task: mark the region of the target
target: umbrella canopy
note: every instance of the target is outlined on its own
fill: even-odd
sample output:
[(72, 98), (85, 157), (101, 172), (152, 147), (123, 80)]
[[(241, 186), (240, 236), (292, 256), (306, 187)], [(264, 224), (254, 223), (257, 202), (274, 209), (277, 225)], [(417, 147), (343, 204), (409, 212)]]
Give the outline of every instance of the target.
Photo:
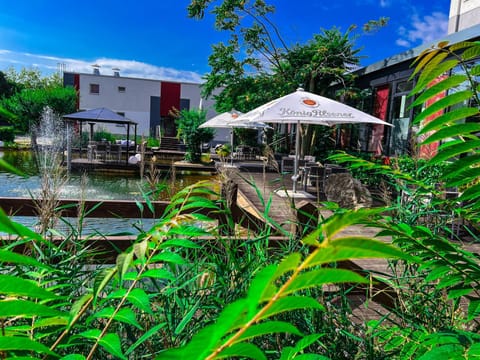
[[(204, 123), (199, 126), (199, 128), (204, 128), (208, 127), (213, 128), (242, 128), (259, 129), (272, 128), (264, 123), (246, 120), (240, 121), (237, 120), (243, 113), (236, 110), (230, 110), (232, 111), (222, 113), (210, 119)], [(231, 158), (231, 163), (233, 163), (233, 129), (230, 133), (230, 140), (232, 149)]]
[(232, 128), (236, 127), (241, 128), (268, 128), (269, 126), (264, 123), (246, 120), (238, 121), (238, 119), (243, 113), (236, 110), (230, 110), (232, 111), (222, 113), (210, 119), (204, 123), (199, 126), (199, 128), (204, 128), (208, 127), (213, 128)]
[(299, 148), (300, 140), (298, 128), (300, 124), (309, 124), (329, 126), (340, 124), (352, 124), (369, 123), (387, 125), (391, 126), (391, 124), (347, 105), (303, 90), (300, 88), (295, 92), (271, 101), (252, 110), (245, 114), (238, 117), (236, 121), (241, 122), (247, 121), (254, 122), (297, 124), (296, 139), (296, 146), (293, 182), (293, 191), (296, 192), (296, 181), (298, 178), (298, 168)]

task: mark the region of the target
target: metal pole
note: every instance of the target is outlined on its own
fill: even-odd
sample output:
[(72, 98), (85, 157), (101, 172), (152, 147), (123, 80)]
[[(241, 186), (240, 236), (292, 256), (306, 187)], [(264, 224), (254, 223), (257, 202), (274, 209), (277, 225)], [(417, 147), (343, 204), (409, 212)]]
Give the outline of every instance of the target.
[(296, 133), (295, 150), (294, 171), (294, 175), (292, 176), (293, 184), (293, 190), (294, 194), (296, 192), (298, 175), (299, 155), (300, 141), (300, 123), (301, 122), (297, 121), (296, 128)]

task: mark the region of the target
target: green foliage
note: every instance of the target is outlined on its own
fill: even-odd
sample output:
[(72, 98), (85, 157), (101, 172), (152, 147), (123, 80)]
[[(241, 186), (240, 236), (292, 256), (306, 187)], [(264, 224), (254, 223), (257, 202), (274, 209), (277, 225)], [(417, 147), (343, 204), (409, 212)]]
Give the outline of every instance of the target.
[(9, 143), (13, 143), (15, 139), (15, 132), (12, 126), (0, 126), (0, 141), (9, 142)]
[(106, 141), (111, 143), (115, 142), (115, 136), (109, 132), (103, 129), (98, 129), (100, 130), (95, 131), (93, 136), (93, 140), (98, 142), (102, 141)]
[[(469, 251), (458, 240), (451, 221), (462, 217), (469, 236), (478, 240), (478, 140), (474, 127), (463, 123), (460, 115), (444, 113), (437, 124), (427, 125), (438, 131), (429, 138), (442, 141), (438, 155), (429, 160), (415, 161), (404, 159), (393, 160), (390, 164), (377, 163), (342, 153), (331, 156), (331, 160), (347, 164), (351, 170), (387, 181), (394, 190), (389, 208), (346, 210), (330, 205), (328, 210), (333, 212), (299, 242), (294, 235), (283, 229), (288, 239), (274, 248), (267, 231), (240, 243), (234, 237), (221, 235), (234, 227), (224, 204), (218, 200), (209, 183), (199, 183), (173, 194), (170, 204), (149, 231), (141, 233), (131, 247), (118, 255), (113, 265), (91, 266), (87, 272), (82, 266), (91, 258), (79, 239), (59, 243), (48, 241), (35, 232), (13, 221), (0, 210), (0, 231), (17, 240), (0, 248), (0, 311), (1, 325), (0, 350), (5, 358), (37, 356), (70, 359), (114, 358), (201, 359), (241, 358), (318, 359), (407, 359), (476, 358), (480, 355), (478, 328), (480, 267), (477, 254)], [(450, 48), (443, 44), (421, 55), (415, 72), (424, 86), (440, 73), (432, 68), (430, 75), (422, 73), (432, 65), (442, 69), (452, 66), (452, 56), (461, 65), (461, 56), (468, 59), (479, 53), (478, 44), (465, 43)], [(386, 286), (377, 294), (368, 293), (367, 302), (379, 295), (391, 296), (391, 303), (378, 318), (365, 325), (353, 323), (348, 303), (350, 290), (368, 289), (374, 293), (380, 283)], [(355, 272), (338, 267), (346, 260), (373, 258), (390, 260), (388, 273)], [(377, 229), (373, 238), (351, 234), (351, 225), (361, 225)], [(477, 89), (470, 91), (473, 103), (460, 113), (477, 116)], [(449, 186), (458, 186), (462, 193), (457, 199), (444, 198), (444, 189)], [(206, 212), (224, 214), (226, 224), (216, 224)], [(446, 89), (441, 86), (424, 88), (426, 98)], [(269, 220), (270, 199), (261, 199), (265, 207), (264, 217)], [(440, 104), (439, 108), (465, 98), (463, 94)], [(12, 251), (20, 245), (26, 247), (28, 256)], [(282, 228), (271, 220), (272, 228)]]
[(29, 88), (24, 89), (10, 97), (2, 100), (0, 106), (4, 108), (15, 116), (9, 120), (16, 131), (23, 133), (27, 133), (36, 127), (39, 123), (45, 108), (50, 107), (54, 113), (61, 116), (75, 111), (76, 101), (76, 94), (73, 88), (62, 88), (33, 89)]
[(149, 147), (159, 147), (160, 145), (160, 140), (156, 138), (150, 137), (147, 138), (146, 146)]
[[(390, 218), (386, 218), (381, 235), (388, 236), (404, 251), (420, 259), (419, 265), (394, 261), (391, 265), (394, 275), (391, 280), (399, 295), (398, 306), (390, 310), (395, 317), (389, 316), (370, 323), (371, 332), (378, 348), (382, 348), (388, 358), (420, 358), (424, 359), (477, 357), (479, 353), (477, 327), (480, 301), (478, 295), (480, 268), (478, 264), (478, 255), (465, 249), (457, 234), (478, 239), (478, 170), (480, 157), (478, 153), (478, 88), (475, 81), (476, 66), (465, 62), (480, 55), (480, 44), (467, 42), (450, 46), (445, 42), (422, 53), (415, 62), (414, 76), (418, 76), (417, 84), (411, 95), (417, 97), (411, 106), (417, 106), (439, 94), (442, 98), (423, 110), (415, 119), (415, 123), (421, 125), (418, 135), (425, 137), (420, 145), (440, 141), (438, 153), (429, 160), (406, 161), (402, 159), (393, 160), (391, 165), (376, 164), (344, 154), (337, 154), (331, 159), (350, 164), (352, 171), (360, 170), (391, 181), (398, 190), (393, 199)], [(451, 188), (459, 190), (459, 197), (447, 198), (444, 191)], [(440, 115), (430, 122), (424, 121), (431, 115), (440, 111)], [(452, 76), (446, 76), (445, 71), (453, 70)]]
[(177, 137), (183, 141), (186, 146), (185, 160), (190, 162), (197, 163), (201, 161), (201, 154), (202, 144), (210, 142), (214, 136), (214, 130), (210, 128), (199, 128), (200, 125), (206, 121), (206, 112), (203, 110), (182, 110), (182, 111), (175, 113), (177, 130)]

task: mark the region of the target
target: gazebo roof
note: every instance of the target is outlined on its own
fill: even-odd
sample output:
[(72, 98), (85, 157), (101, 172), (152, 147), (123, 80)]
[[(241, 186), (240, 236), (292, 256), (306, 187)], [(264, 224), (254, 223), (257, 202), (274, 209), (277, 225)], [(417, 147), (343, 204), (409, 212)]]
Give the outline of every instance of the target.
[(62, 117), (66, 120), (77, 120), (81, 122), (92, 121), (90, 122), (107, 123), (124, 124), (137, 125), (137, 123), (133, 121), (128, 119), (121, 115), (107, 108), (101, 107), (103, 108), (98, 108), (65, 115)]

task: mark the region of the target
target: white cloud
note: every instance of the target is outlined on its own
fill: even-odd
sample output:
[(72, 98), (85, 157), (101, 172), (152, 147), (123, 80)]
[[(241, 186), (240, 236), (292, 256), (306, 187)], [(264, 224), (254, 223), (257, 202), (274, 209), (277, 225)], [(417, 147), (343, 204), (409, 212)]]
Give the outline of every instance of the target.
[(446, 14), (439, 12), (435, 12), (430, 15), (427, 15), (421, 18), (417, 15), (412, 16), (412, 22), (409, 28), (403, 26), (398, 29), (398, 33), (400, 37), (396, 42), (399, 46), (410, 47), (418, 45), (437, 41), (447, 34), (448, 26), (448, 17)]
[(23, 53), (12, 51), (5, 49), (0, 49), (0, 71), (13, 67), (18, 70), (22, 67), (30, 68), (33, 67), (38, 68), (43, 74), (48, 75), (62, 68), (66, 71), (85, 73), (91, 73), (93, 64), (100, 64), (100, 72), (106, 75), (113, 75), (112, 68), (119, 68), (122, 76), (138, 78), (145, 78), (172, 81), (201, 83), (202, 79), (200, 74), (190, 71), (184, 71), (171, 68), (161, 67), (132, 60), (127, 60), (103, 58), (94, 59), (90, 61), (27, 53)]
[(390, 1), (388, 0), (380, 0), (379, 2), (379, 6), (382, 8), (386, 8), (390, 6)]

